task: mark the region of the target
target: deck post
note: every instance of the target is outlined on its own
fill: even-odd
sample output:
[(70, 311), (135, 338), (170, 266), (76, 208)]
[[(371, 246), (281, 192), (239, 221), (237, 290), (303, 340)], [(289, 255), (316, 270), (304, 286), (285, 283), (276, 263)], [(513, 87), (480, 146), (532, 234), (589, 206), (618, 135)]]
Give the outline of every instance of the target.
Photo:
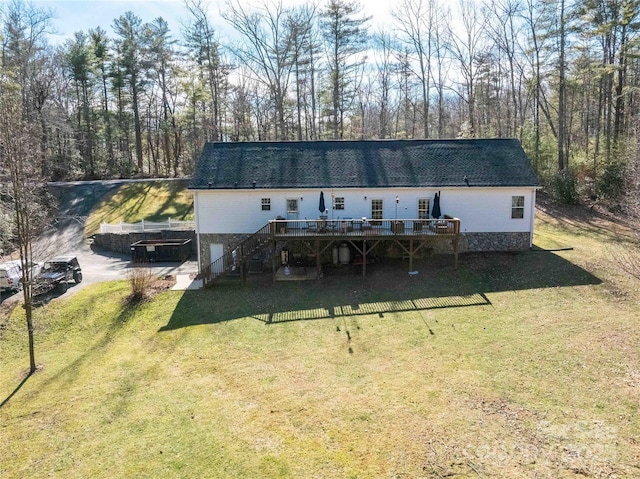
[(240, 275), (241, 280), (242, 284), (246, 283), (245, 265), (244, 254), (244, 248), (242, 244), (241, 244), (239, 249), (240, 249), (239, 253), (238, 264)]
[(319, 239), (316, 239), (315, 244), (315, 253), (316, 261), (317, 275), (317, 279), (321, 278), (322, 274), (321, 268), (320, 247), (320, 243)]
[(458, 269), (458, 237), (456, 234), (456, 236), (452, 241), (452, 246), (454, 254), (454, 269)]
[(273, 243), (272, 254), (272, 280), (275, 285), (276, 279), (277, 264), (276, 257), (276, 247), (277, 243), (274, 239)]
[(414, 253), (413, 248), (413, 239), (410, 239), (409, 246), (409, 271), (413, 271), (413, 257)]
[(366, 276), (367, 253), (367, 241), (365, 240), (363, 240), (363, 263), (362, 272), (363, 276)]

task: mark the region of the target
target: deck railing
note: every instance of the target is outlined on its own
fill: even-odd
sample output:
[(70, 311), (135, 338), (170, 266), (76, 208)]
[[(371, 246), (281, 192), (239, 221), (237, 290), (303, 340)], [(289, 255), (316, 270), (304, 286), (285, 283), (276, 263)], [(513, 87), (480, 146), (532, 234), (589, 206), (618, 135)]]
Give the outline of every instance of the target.
[(442, 219), (381, 219), (377, 220), (363, 219), (338, 219), (288, 220), (278, 219), (270, 221), (271, 237), (275, 238), (341, 236), (399, 236), (404, 237), (427, 236), (433, 235), (444, 236), (458, 235), (460, 231), (460, 222), (458, 218), (446, 217)]

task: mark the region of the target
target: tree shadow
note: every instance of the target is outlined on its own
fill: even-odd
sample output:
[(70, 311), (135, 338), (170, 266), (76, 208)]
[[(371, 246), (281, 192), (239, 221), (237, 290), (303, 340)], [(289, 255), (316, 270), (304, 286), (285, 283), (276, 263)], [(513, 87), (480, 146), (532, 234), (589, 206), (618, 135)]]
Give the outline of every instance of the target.
[(617, 242), (633, 240), (635, 227), (627, 216), (610, 213), (594, 204), (590, 207), (581, 204), (575, 205), (568, 205), (557, 202), (543, 192), (539, 192), (536, 197), (536, 209), (544, 212), (546, 216), (536, 215), (537, 221), (544, 223), (551, 223), (561, 230), (579, 232), (586, 235), (605, 238)]
[(361, 277), (361, 268), (341, 269), (334, 272), (327, 268), (322, 279), (305, 282), (272, 282), (270, 273), (250, 278), (245, 287), (236, 281), (223, 282), (207, 290), (185, 292), (168, 322), (160, 331), (172, 330), (196, 325), (217, 323), (247, 317), (251, 317), (269, 324), (306, 320), (377, 314), (381, 316), (388, 313), (489, 305), (488, 293), (535, 289), (602, 284), (602, 280), (552, 252), (537, 249), (525, 252), (507, 253), (473, 253), (461, 255), (460, 268), (455, 271), (451, 266), (451, 256), (433, 256), (423, 263), (413, 266), (420, 271), (418, 275), (407, 275), (407, 262), (389, 261), (367, 267), (367, 276)]
[(43, 381), (39, 390), (45, 389), (50, 384), (65, 380), (69, 383), (73, 382), (80, 374), (82, 367), (92, 361), (97, 357), (104, 355), (104, 351), (112, 344), (115, 338), (120, 332), (129, 319), (134, 318), (140, 306), (138, 305), (124, 305), (118, 315), (114, 317), (107, 327), (102, 336), (96, 339), (92, 346), (82, 352), (72, 361), (57, 372)]
[(32, 373), (27, 373), (20, 383), (18, 385), (0, 404), (0, 409), (6, 405), (11, 399), (21, 388), (27, 381), (32, 375)]
[(78, 285), (74, 282), (67, 282), (67, 289), (63, 291), (57, 285), (53, 287), (40, 291), (34, 292), (32, 299), (32, 303), (35, 308), (43, 307), (49, 303), (53, 300), (62, 296), (66, 294), (68, 290)]

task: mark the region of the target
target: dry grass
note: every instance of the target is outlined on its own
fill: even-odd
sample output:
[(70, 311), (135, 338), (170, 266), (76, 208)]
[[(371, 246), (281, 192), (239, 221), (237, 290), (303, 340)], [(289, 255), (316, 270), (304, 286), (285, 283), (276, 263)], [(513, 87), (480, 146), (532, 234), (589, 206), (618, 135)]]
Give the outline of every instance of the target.
[[(637, 328), (639, 285), (608, 259), (605, 245), (618, 238), (613, 224), (540, 213), (536, 243), (540, 249), (563, 249), (555, 252), (535, 251), (519, 254), (463, 255), (459, 271), (451, 271), (450, 258), (431, 258), (414, 278), (406, 275), (406, 268), (372, 268), (368, 277), (326, 274), (320, 282), (271, 284), (268, 278), (255, 277), (245, 288), (229, 281), (208, 291), (166, 292), (132, 308), (120, 300), (130, 292), (126, 282), (103, 284), (38, 310), (37, 357), (44, 369), (28, 380), (0, 410), (0, 477), (240, 477), (393, 478), (488, 477), (509, 478), (640, 477), (640, 333)], [(22, 330), (15, 311), (0, 342), (0, 399), (9, 396), (18, 385), (25, 360)]]

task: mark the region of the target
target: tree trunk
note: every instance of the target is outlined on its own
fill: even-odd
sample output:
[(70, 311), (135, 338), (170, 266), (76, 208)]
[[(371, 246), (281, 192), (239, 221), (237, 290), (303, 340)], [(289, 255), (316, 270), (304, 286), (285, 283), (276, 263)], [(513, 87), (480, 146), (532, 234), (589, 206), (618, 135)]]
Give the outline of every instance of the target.
[(138, 175), (142, 175), (144, 166), (143, 161), (143, 155), (142, 138), (141, 125), (139, 111), (138, 95), (137, 76), (133, 74), (131, 78), (132, 96), (132, 105), (134, 116), (135, 147), (137, 163)]
[(566, 80), (565, 76), (566, 64), (565, 54), (566, 34), (565, 29), (566, 25), (565, 14), (565, 0), (560, 0), (560, 24), (559, 39), (560, 45), (558, 66), (559, 70), (558, 101), (558, 134), (557, 138), (558, 166), (559, 171), (564, 171), (567, 166), (567, 162), (565, 146), (566, 124)]

